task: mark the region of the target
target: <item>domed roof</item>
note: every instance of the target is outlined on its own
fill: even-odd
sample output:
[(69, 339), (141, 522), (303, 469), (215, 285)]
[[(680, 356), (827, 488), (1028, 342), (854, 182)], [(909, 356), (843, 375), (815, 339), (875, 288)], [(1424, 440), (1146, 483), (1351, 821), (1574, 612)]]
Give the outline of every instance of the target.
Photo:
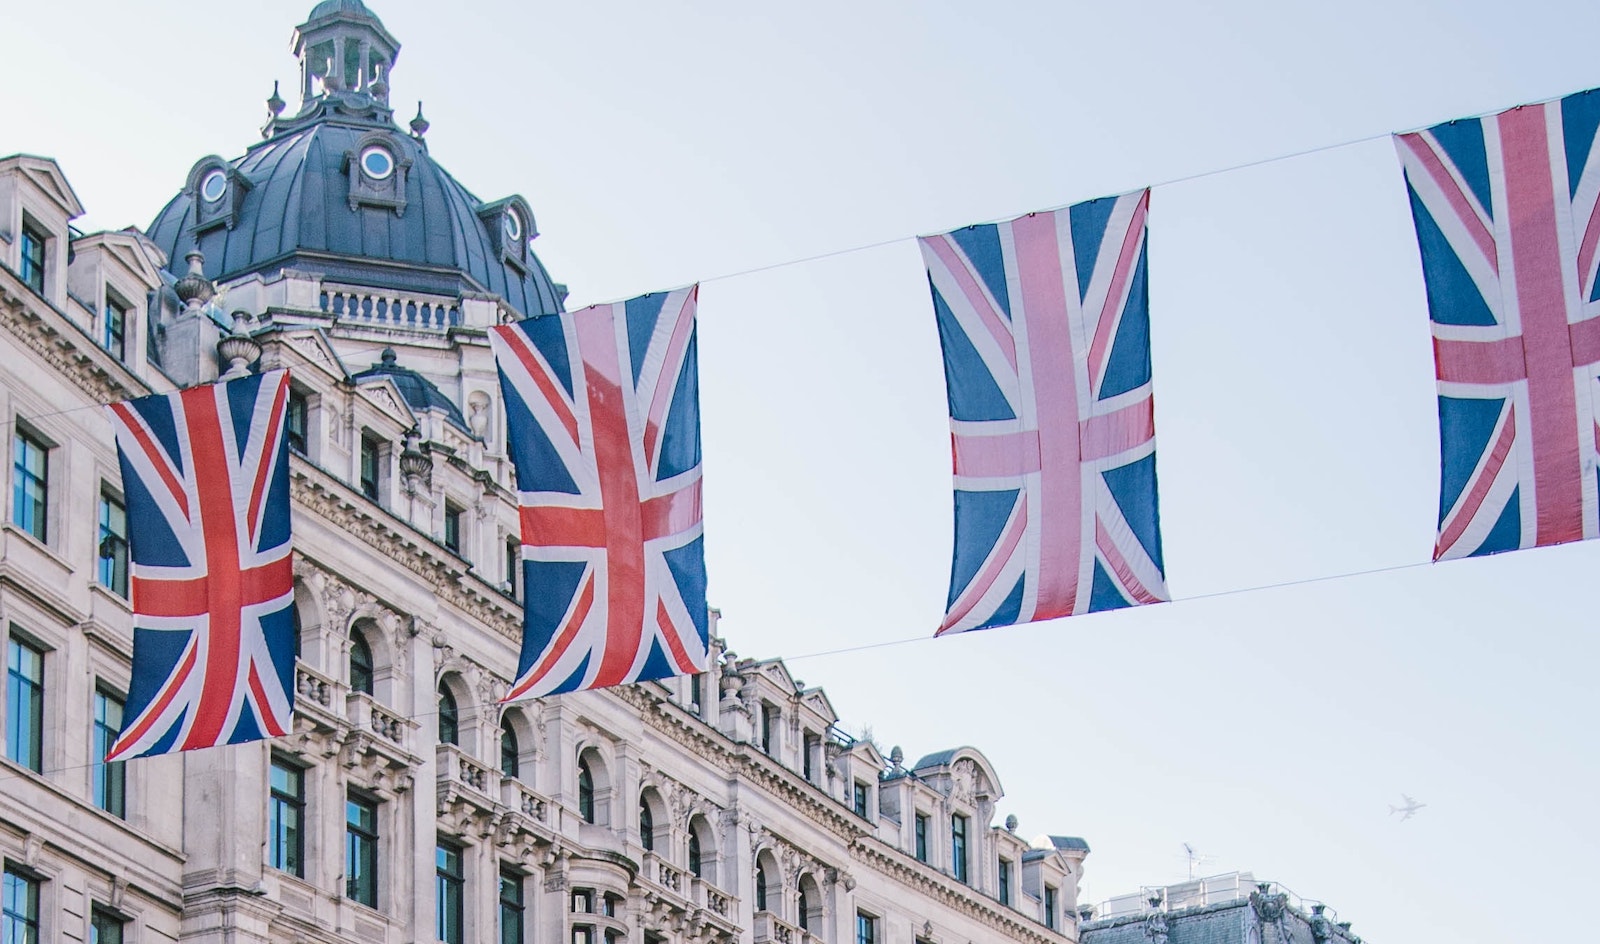
[[(409, 136), (396, 126), (388, 102), (388, 71), (399, 49), (361, 0), (322, 0), (296, 34), (304, 81), (302, 109), (292, 117), (277, 116), (283, 105), (275, 96), (265, 138), (232, 161), (207, 156), (194, 166), (183, 192), (174, 197), (147, 228), (148, 235), (167, 255), (174, 275), (186, 272), (185, 256), (196, 247), (205, 255), (205, 275), (216, 282), (289, 268), (318, 272), (330, 282), (460, 298), (466, 293), (493, 293), (523, 317), (559, 312), (562, 297), (528, 243), (537, 233), (530, 207), (516, 195), (487, 203), (472, 194), (431, 158), (421, 138), (428, 126), (418, 113)], [(342, 43), (344, 57), (330, 55)]]
[(359, 0), (323, 0), (312, 9), (308, 18), (308, 22), (343, 13), (366, 17), (376, 22), (380, 22), (377, 16)]

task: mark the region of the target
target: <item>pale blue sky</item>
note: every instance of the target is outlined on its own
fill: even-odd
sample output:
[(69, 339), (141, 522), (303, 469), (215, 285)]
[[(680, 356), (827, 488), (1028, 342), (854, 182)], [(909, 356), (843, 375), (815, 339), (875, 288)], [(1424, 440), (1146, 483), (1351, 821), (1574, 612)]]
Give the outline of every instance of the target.
[[(1600, 85), (1593, 48), (1600, 8), (1591, 3), (1372, 2), (1337, 3), (454, 3), (372, 0), (403, 48), (391, 84), (402, 121), (425, 99), (432, 154), (484, 200), (521, 192), (539, 219), (538, 252), (577, 305), (1056, 205), (1303, 149), (1399, 130)], [(1207, 870), (1247, 869), (1332, 905), (1373, 944), (1570, 937), (1570, 910), (1597, 881), (1594, 588), (1600, 547), (1592, 542), (791, 662), (797, 676), (825, 687), (846, 718), (911, 755), (968, 742), (994, 760), (1023, 833), (1066, 832), (1089, 839), (1088, 900), (1183, 878), (1183, 841), (1214, 857)], [(1169, 582), (1179, 598), (1427, 560), (1437, 500), (1437, 439), (1424, 293), (1398, 163), (1382, 140), (1156, 189), (1152, 202), (1150, 273), (1160, 479)], [(918, 252), (908, 239), (867, 251), (705, 284), (701, 308), (708, 568), (727, 637), (742, 655), (794, 655), (931, 634), (944, 604), (950, 537), (948, 442), (937, 344)], [(56, 156), (88, 208), (86, 229), (147, 223), (204, 154), (235, 157), (255, 138), (274, 77), (296, 98), (288, 36), (312, 2), (21, 4), (6, 13), (9, 82), (0, 106), (0, 149)], [(1403, 825), (1386, 812), (1404, 790), (1430, 805)]]

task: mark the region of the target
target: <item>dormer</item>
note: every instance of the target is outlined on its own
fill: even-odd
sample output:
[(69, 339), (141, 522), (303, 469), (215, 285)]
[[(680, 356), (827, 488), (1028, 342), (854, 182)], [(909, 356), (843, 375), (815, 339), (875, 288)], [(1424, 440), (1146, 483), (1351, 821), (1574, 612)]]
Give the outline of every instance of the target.
[(82, 325), (101, 348), (136, 373), (143, 371), (151, 301), (161, 286), (160, 269), (166, 265), (165, 254), (140, 232), (131, 228), (125, 231), (96, 233), (74, 240), (68, 274), (70, 296), (88, 309), (88, 321)]
[(245, 196), (252, 187), (251, 182), (230, 163), (214, 154), (199, 160), (190, 171), (184, 191), (189, 198), (194, 209), (193, 213), (192, 232), (198, 234), (220, 227), (232, 229), (238, 219)]
[(491, 236), (501, 260), (525, 273), (529, 268), (532, 255), (530, 243), (538, 235), (534, 218), (530, 207), (522, 197), (514, 195), (494, 202), (482, 205), (477, 212)]
[(348, 198), (350, 210), (354, 211), (363, 205), (391, 208), (397, 216), (403, 216), (407, 203), (407, 177), (413, 162), (400, 147), (394, 134), (374, 130), (362, 136), (343, 156), (343, 170), (348, 176)]
[(54, 159), (25, 155), (16, 155), (0, 160), (0, 258), (24, 283), (57, 308), (65, 308), (70, 232), (69, 223), (85, 211)]

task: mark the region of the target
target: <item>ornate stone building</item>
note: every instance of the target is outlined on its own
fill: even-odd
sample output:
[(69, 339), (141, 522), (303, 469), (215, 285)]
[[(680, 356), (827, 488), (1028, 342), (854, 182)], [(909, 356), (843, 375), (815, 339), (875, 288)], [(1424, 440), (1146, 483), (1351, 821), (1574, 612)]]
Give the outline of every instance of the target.
[[(79, 199), (53, 160), (21, 155), (0, 160), (0, 409), (13, 450), (0, 537), (0, 644), (7, 650), (0, 804), (4, 944), (207, 942), (732, 942), (932, 944), (1003, 941), (1054, 944), (1078, 939), (1077, 888), (1087, 846), (1066, 838), (1035, 848), (992, 820), (1002, 787), (988, 760), (972, 747), (938, 752), (913, 763), (843, 734), (825, 692), (797, 684), (781, 661), (738, 658), (717, 638), (714, 667), (704, 675), (500, 707), (520, 644), (515, 497), (487, 328), (504, 320), (558, 312), (564, 295), (533, 254), (534, 213), (520, 196), (480, 200), (431, 160), (422, 114), (398, 127), (387, 99), (400, 44), (359, 0), (325, 0), (293, 34), (302, 80), (295, 112), (274, 92), (262, 138), (238, 158), (202, 157), (146, 232), (78, 233)], [(289, 370), (298, 652), (296, 729), (285, 739), (109, 765), (96, 761), (119, 726), (131, 665), (125, 503), (111, 434), (99, 404), (215, 379), (230, 364)]]
[(1098, 908), (1082, 907), (1081, 944), (1361, 944), (1361, 938), (1351, 933), (1351, 925), (1321, 902), (1305, 901), (1274, 882), (1257, 882), (1251, 874), (1237, 872), (1197, 879), (1114, 898)]

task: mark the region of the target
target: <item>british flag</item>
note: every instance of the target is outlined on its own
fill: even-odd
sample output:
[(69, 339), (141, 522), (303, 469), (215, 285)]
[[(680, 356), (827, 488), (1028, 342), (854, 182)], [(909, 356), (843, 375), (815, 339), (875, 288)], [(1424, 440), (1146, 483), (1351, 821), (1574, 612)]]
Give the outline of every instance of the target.
[(520, 666), (506, 700), (703, 672), (708, 664), (708, 633), (701, 505), (701, 465), (696, 332), (697, 286), (495, 327), (491, 334), (508, 416), (508, 445), (519, 485), (525, 620)]
[(124, 728), (106, 756), (110, 760), (244, 742), (287, 733), (293, 705), (294, 641), (288, 452), (284, 432), (289, 379), (286, 370), (113, 404), (106, 408), (116, 435), (127, 507), (134, 628), (133, 669)]
[(947, 609), (939, 634), (1021, 623), (1166, 600), (1157, 498), (1146, 276), (1146, 222), (1149, 194), (1146, 190), (921, 239), (943, 351), (951, 425), (955, 492), (955, 544)]
[(1597, 536), (1597, 401), (1600, 397), (1600, 289), (1596, 276), (1600, 238), (1600, 158), (1594, 153), (1600, 120), (1600, 92), (1589, 91), (1480, 118), (1456, 120), (1395, 138), (1407, 183), (1426, 283), (1436, 366), (1442, 466), (1436, 560), (1481, 555)]

